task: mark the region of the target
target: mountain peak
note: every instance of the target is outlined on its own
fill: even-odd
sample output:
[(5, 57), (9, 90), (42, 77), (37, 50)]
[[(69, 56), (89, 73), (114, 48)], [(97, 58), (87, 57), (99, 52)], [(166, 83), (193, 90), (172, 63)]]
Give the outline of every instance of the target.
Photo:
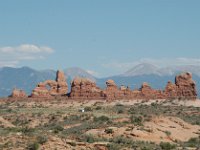
[(154, 74), (158, 74), (160, 73), (156, 70), (160, 69), (156, 66), (152, 64), (148, 63), (143, 63), (139, 64), (135, 66), (131, 69), (124, 73), (123, 76), (132, 76), (143, 75)]
[(64, 70), (66, 76), (73, 78), (78, 77), (83, 77), (93, 80), (91, 81), (96, 81), (95, 77), (93, 76), (83, 69), (78, 67), (70, 67), (72, 68), (68, 68)]

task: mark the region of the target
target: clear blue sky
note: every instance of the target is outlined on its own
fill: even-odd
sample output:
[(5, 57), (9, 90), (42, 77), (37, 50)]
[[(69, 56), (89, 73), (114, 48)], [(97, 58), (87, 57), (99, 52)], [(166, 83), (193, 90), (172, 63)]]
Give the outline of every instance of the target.
[[(200, 0), (0, 0), (0, 66), (28, 66), (37, 69), (62, 69), (76, 66), (90, 71), (99, 76), (106, 76), (120, 73), (131, 67), (137, 62), (141, 62), (147, 60), (161, 62), (163, 58), (166, 63), (175, 62), (180, 58), (187, 62), (199, 62), (200, 56)], [(37, 50), (37, 52), (32, 51)]]

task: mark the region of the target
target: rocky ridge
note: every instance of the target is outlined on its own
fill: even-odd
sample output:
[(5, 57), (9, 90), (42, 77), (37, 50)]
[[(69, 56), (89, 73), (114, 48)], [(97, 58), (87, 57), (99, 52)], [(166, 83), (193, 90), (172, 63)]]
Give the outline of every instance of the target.
[[(94, 99), (99, 100), (101, 99), (106, 100), (129, 99), (142, 99), (146, 100), (155, 99), (192, 99), (192, 100), (197, 98), (197, 94), (196, 85), (192, 78), (192, 74), (188, 72), (180, 74), (175, 77), (175, 84), (170, 81), (167, 84), (165, 90), (157, 90), (152, 88), (148, 83), (144, 82), (139, 89), (132, 90), (128, 87), (122, 86), (119, 88), (113, 80), (107, 80), (105, 89), (100, 89), (102, 88), (97, 87), (96, 83), (90, 79), (77, 77), (72, 80), (71, 85), (71, 90), (68, 94), (68, 87), (65, 76), (63, 71), (57, 71), (56, 80), (47, 80), (38, 84), (29, 97), (36, 98), (34, 97), (41, 98), (46, 98), (56, 96), (64, 96), (70, 99), (74, 99), (89, 100)], [(12, 92), (11, 97), (24, 97), (27, 95), (22, 90), (18, 90), (14, 89), (13, 94)]]

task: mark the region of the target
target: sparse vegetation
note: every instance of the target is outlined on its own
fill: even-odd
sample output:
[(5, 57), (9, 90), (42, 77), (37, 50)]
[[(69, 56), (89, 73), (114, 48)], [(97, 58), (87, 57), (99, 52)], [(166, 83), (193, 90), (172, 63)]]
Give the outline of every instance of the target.
[(162, 149), (163, 150), (174, 150), (176, 147), (176, 145), (171, 144), (167, 142), (162, 142), (161, 141), (160, 146)]
[[(21, 147), (25, 149), (36, 150), (44, 146), (48, 145), (47, 143), (51, 142), (52, 137), (57, 142), (66, 143), (75, 149), (79, 146), (78, 142), (82, 142), (89, 144), (101, 142), (105, 143), (105, 146), (110, 150), (132, 149), (145, 150), (159, 149), (160, 150), (172, 150), (177, 148), (175, 147), (199, 147), (200, 138), (192, 138), (186, 142), (182, 142), (178, 140), (172, 141), (178, 144), (173, 144), (165, 142), (158, 144), (151, 142), (138, 141), (136, 131), (148, 134), (154, 134), (154, 130), (152, 128), (148, 128), (145, 124), (147, 122), (151, 122), (157, 117), (176, 117), (182, 119), (190, 124), (199, 125), (200, 120), (199, 116), (200, 112), (200, 108), (194, 107), (179, 106), (173, 102), (154, 102), (149, 104), (145, 101), (131, 105), (125, 105), (121, 103), (107, 105), (100, 103), (88, 105), (86, 102), (65, 102), (61, 101), (52, 101), (46, 104), (40, 102), (30, 103), (29, 106), (24, 102), (9, 102), (1, 103), (0, 108), (0, 114), (2, 118), (2, 122), (0, 119), (0, 132), (1, 138), (10, 139), (5, 142), (0, 143), (0, 149), (5, 149)], [(165, 134), (167, 136), (160, 136), (161, 141), (169, 140), (174, 135), (171, 130), (166, 129), (158, 131)], [(85, 109), (84, 113), (77, 111), (80, 107)], [(12, 142), (13, 137), (17, 140)], [(195, 133), (200, 134), (200, 130)], [(169, 129), (175, 127), (169, 126)], [(3, 120), (7, 120), (6, 124)], [(126, 136), (124, 136), (124, 132), (126, 132)]]

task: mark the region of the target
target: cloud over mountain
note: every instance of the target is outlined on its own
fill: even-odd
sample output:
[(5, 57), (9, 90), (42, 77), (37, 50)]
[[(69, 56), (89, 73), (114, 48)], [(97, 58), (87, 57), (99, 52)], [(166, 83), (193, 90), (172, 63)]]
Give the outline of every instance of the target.
[(21, 44), (23, 45), (15, 46), (10, 46), (0, 47), (0, 54), (1, 52), (0, 59), (0, 67), (5, 66), (15, 66), (21, 61), (26, 61), (30, 60), (43, 59), (48, 55), (54, 52), (55, 51), (51, 48), (47, 46), (39, 46), (31, 44)]

